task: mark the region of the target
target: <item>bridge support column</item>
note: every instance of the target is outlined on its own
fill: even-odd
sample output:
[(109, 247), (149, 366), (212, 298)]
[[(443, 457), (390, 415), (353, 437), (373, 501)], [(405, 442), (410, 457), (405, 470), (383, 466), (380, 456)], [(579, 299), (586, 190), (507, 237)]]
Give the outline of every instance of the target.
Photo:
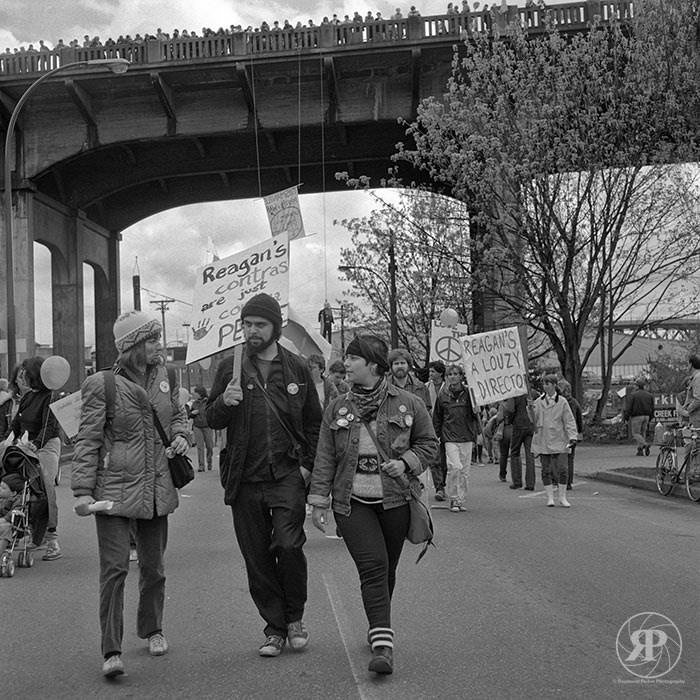
[[(33, 196), (31, 192), (21, 190), (13, 192), (14, 213), (13, 260), (14, 297), (14, 311), (16, 347), (16, 362), (20, 363), (25, 358), (35, 353), (34, 332), (34, 303), (33, 248), (30, 233), (33, 215), (32, 204)], [(9, 377), (15, 367), (8, 367), (7, 356), (6, 320), (8, 312), (7, 305), (5, 264), (6, 234), (4, 220), (0, 224), (2, 231), (2, 290), (0, 294), (0, 304), (2, 316), (2, 328), (0, 338), (0, 355), (2, 359), (0, 366), (0, 376)]]
[(95, 268), (95, 324), (96, 368), (100, 369), (111, 366), (116, 358), (117, 354), (114, 342), (113, 325), (120, 312), (119, 285), (119, 244), (120, 238), (113, 236), (106, 241), (106, 270)]
[[(93, 223), (81, 212), (75, 212), (40, 194), (33, 194), (31, 230), (35, 241), (47, 246), (51, 252), (53, 321), (53, 353), (65, 357), (71, 365), (71, 377), (64, 390), (77, 391), (85, 376), (86, 343), (85, 329), (92, 326), (92, 319), (85, 320), (84, 283), (83, 263), (89, 264), (94, 271), (95, 285), (95, 307), (94, 320), (96, 341), (97, 367), (110, 366), (115, 354), (111, 327), (119, 312), (119, 262), (118, 249), (119, 237)], [(31, 277), (34, 269), (31, 265), (27, 268)], [(30, 312), (33, 318), (33, 304)]]

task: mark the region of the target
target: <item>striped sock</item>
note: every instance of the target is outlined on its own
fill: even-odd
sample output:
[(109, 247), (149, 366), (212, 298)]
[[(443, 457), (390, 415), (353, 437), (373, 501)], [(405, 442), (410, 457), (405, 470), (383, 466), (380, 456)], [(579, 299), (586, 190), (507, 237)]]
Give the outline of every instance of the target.
[(378, 627), (369, 629), (369, 639), (371, 647), (373, 650), (378, 647), (388, 647), (393, 649), (393, 639), (394, 633), (391, 628)]

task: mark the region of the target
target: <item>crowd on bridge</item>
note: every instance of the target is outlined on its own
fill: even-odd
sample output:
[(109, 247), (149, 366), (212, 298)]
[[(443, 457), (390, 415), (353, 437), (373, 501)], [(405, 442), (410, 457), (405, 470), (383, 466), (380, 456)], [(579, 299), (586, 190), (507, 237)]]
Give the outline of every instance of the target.
[[(146, 48), (150, 43), (158, 45), (158, 59), (196, 58), (201, 56), (234, 55), (239, 41), (249, 49), (258, 51), (298, 49), (320, 46), (320, 30), (331, 28), (335, 31), (334, 43), (338, 45), (404, 39), (409, 35), (408, 21), (421, 17), (421, 12), (412, 4), (405, 15), (398, 6), (390, 17), (383, 17), (381, 12), (369, 12), (364, 16), (357, 12), (340, 17), (336, 14), (325, 16), (318, 24), (311, 19), (293, 24), (287, 19), (270, 23), (265, 21), (258, 27), (234, 24), (216, 29), (202, 26), (201, 30), (176, 28), (169, 32), (157, 28), (155, 32), (120, 35), (115, 39), (86, 35), (80, 40), (75, 38), (66, 43), (60, 37), (52, 48), (42, 38), (36, 48), (33, 44), (12, 49), (8, 47), (0, 55), (0, 75), (44, 71), (60, 66), (63, 61), (79, 55), (80, 60), (102, 58), (125, 58), (136, 63), (145, 62)], [(435, 19), (431, 31), (437, 35), (450, 34), (463, 37), (475, 32), (492, 32), (494, 27), (503, 23), (508, 10), (507, 0), (491, 4), (462, 0), (462, 2), (448, 3), (443, 20)], [(547, 11), (544, 0), (526, 0), (524, 21), (525, 27), (542, 26), (546, 23)], [(212, 42), (205, 46), (201, 42)]]

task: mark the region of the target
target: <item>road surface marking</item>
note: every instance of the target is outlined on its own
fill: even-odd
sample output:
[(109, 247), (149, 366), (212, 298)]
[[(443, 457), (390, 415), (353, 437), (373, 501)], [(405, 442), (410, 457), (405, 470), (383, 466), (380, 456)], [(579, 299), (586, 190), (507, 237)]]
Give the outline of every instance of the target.
[(347, 634), (353, 627), (351, 619), (343, 605), (341, 596), (332, 575), (321, 574), (333, 612), (340, 637), (344, 647), (351, 671), (355, 681), (360, 700), (379, 700), (382, 696), (379, 688), (375, 688), (369, 681), (366, 668), (359, 668), (350, 652)]

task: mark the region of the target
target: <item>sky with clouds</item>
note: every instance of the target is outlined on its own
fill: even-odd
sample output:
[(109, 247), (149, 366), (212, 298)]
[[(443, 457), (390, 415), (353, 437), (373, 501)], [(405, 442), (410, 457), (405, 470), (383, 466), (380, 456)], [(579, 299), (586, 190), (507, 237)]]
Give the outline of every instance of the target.
[[(186, 28), (200, 32), (202, 27), (218, 28), (234, 24), (259, 26), (262, 21), (306, 21), (311, 17), (317, 24), (326, 16), (380, 11), (387, 18), (398, 6), (406, 16), (410, 3), (356, 0), (276, 2), (249, 5), (228, 0), (170, 0), (166, 4), (159, 0), (0, 0), (0, 48), (37, 44), (41, 38), (51, 47), (61, 38), (65, 43), (85, 35), (116, 38), (120, 35), (154, 33), (160, 26), (165, 32)], [(156, 293), (142, 292), (142, 304), (145, 309), (151, 301), (165, 297), (178, 299), (166, 312), (167, 339), (184, 339), (186, 331), (182, 324), (188, 322), (195, 270), (203, 264), (208, 237), (212, 240), (220, 256), (225, 257), (269, 236), (269, 227), (262, 199), (192, 205), (164, 212), (144, 220), (124, 231), (120, 252), (122, 310), (132, 309), (131, 275), (137, 258), (142, 287)], [(369, 213), (374, 202), (366, 192), (342, 192), (338, 193), (301, 195), (300, 204), (308, 238), (291, 244), (291, 305), (315, 326), (318, 311), (327, 297), (334, 305), (345, 287), (338, 279), (339, 248), (347, 244), (348, 234), (342, 227), (333, 225), (334, 220)], [(51, 343), (51, 312), (45, 301), (50, 280), (48, 251), (36, 245), (37, 309), (37, 342)], [(421, 0), (416, 6), (423, 16), (444, 13), (447, 3), (440, 0)], [(86, 343), (92, 344), (94, 332), (88, 318), (94, 313), (89, 292), (86, 299)], [(178, 247), (171, 254), (165, 252), (174, 231), (178, 231)]]

